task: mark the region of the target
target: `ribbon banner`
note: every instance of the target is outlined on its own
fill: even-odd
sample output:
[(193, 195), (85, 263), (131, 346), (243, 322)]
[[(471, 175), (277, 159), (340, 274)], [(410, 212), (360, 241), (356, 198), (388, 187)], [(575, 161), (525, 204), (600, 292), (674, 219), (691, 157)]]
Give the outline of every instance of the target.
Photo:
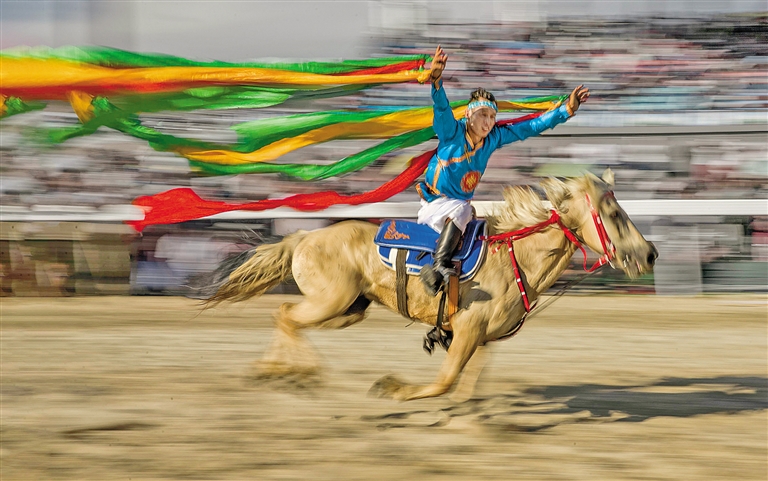
[[(31, 133), (39, 142), (54, 144), (95, 133), (99, 127), (106, 127), (145, 141), (156, 151), (171, 152), (188, 159), (191, 170), (203, 175), (220, 175), (277, 173), (306, 182), (327, 179), (362, 170), (391, 152), (419, 145), (434, 137), (431, 107), (392, 107), (321, 111), (243, 122), (230, 127), (238, 139), (231, 143), (214, 143), (168, 134), (142, 124), (141, 114), (226, 109), (264, 109), (292, 102), (345, 96), (386, 84), (427, 81), (431, 71), (425, 68), (431, 57), (422, 55), (333, 62), (263, 63), (202, 62), (160, 54), (142, 54), (100, 47), (23, 48), (0, 51), (0, 119), (46, 108), (46, 101), (68, 101), (81, 123), (70, 127), (38, 128)], [(230, 204), (202, 199), (190, 189), (177, 189), (133, 201), (145, 211), (145, 220), (131, 223), (138, 230), (153, 224), (182, 222), (232, 210), (264, 210), (284, 206), (302, 210), (320, 210), (333, 205), (381, 202), (410, 187), (425, 170), (432, 151), (415, 157), (401, 174), (372, 191), (348, 196), (332, 191), (296, 195), (284, 199)], [(333, 162), (321, 164), (278, 162), (283, 155), (308, 146), (336, 140), (382, 140), (376, 145)], [(566, 95), (497, 102), (500, 112), (533, 111), (535, 116), (561, 105)], [(464, 116), (468, 100), (451, 103), (456, 119)], [(499, 122), (500, 124), (527, 120), (531, 115)]]

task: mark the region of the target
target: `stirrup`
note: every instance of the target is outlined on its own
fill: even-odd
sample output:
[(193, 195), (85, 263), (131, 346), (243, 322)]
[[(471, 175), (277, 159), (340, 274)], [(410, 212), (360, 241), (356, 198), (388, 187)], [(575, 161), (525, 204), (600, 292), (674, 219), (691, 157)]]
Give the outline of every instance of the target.
[(434, 271), (442, 276), (442, 281), (443, 285), (447, 285), (451, 276), (457, 275), (456, 269), (452, 266), (450, 267), (442, 265), (437, 265), (439, 266), (434, 267)]
[(453, 331), (447, 331), (435, 327), (428, 332), (424, 339), (423, 348), (429, 355), (433, 355), (435, 343), (437, 344), (445, 350), (447, 351), (451, 344), (453, 337)]
[(435, 270), (431, 265), (428, 264), (423, 266), (419, 276), (428, 294), (434, 297), (439, 293), (443, 285), (442, 274)]

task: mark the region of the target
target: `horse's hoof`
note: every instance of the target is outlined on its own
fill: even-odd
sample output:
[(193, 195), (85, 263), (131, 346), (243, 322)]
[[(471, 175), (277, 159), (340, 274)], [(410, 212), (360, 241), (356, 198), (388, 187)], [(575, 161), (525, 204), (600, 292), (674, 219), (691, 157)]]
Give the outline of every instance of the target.
[(287, 364), (279, 362), (264, 361), (260, 361), (254, 364), (251, 377), (257, 380), (261, 380), (273, 378), (294, 377), (298, 378), (301, 377), (308, 378), (317, 377), (320, 373), (320, 368), (315, 365), (299, 365)]
[(369, 396), (380, 398), (394, 399), (398, 399), (398, 394), (402, 388), (403, 383), (394, 376), (392, 375), (386, 375), (375, 382), (368, 392)]
[(270, 364), (266, 365), (256, 365), (249, 376), (245, 377), (250, 385), (266, 387), (280, 391), (297, 392), (310, 392), (322, 387), (323, 383), (322, 375), (319, 369), (312, 369), (308, 368), (300, 369), (283, 365)]

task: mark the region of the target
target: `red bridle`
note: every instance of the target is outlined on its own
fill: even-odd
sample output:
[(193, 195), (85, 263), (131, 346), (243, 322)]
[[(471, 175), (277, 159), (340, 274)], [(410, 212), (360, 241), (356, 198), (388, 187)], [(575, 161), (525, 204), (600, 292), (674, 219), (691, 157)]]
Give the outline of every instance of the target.
[[(493, 254), (499, 251), (502, 243), (507, 245), (516, 281), (522, 296), (525, 308), (527, 313), (531, 311), (530, 303), (519, 272), (519, 268), (514, 253), (513, 242), (524, 238), (541, 231), (551, 225), (557, 224), (568, 240), (576, 245), (582, 252), (584, 257), (583, 266), (585, 271), (592, 272), (610, 262), (615, 256), (616, 250), (607, 233), (599, 213), (592, 203), (588, 193), (586, 199), (592, 216), (596, 231), (604, 252), (591, 268), (587, 268), (587, 253), (579, 239), (562, 221), (558, 212), (553, 209), (549, 218), (545, 221), (519, 230), (506, 232), (490, 236), (481, 236), (480, 240), (486, 241), (490, 244), (500, 244), (493, 249)], [(607, 191), (604, 197), (615, 195), (612, 191)]]
[[(603, 250), (603, 254), (588, 272), (592, 272), (603, 265), (608, 264), (615, 257), (616, 249), (609, 237), (599, 213), (592, 203), (588, 194), (585, 194), (586, 198), (593, 220), (594, 225)], [(603, 196), (604, 200), (607, 196), (615, 199), (613, 191), (607, 191)], [(579, 242), (575, 242), (585, 255), (584, 266), (586, 271), (586, 253)]]

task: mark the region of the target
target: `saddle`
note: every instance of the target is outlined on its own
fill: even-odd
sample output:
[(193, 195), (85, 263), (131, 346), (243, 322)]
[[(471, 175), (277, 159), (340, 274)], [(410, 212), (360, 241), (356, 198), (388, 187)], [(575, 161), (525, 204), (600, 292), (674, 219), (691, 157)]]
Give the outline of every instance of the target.
[[(407, 306), (407, 285), (409, 276), (418, 275), (424, 265), (432, 263), (439, 236), (432, 228), (411, 221), (399, 220), (388, 220), (382, 223), (374, 239), (380, 259), (388, 267), (396, 271), (396, 289), (398, 313), (407, 318), (411, 318)], [(468, 225), (452, 261), (458, 272), (458, 276), (452, 276), (449, 282), (447, 297), (444, 289), (441, 295), (438, 310), (438, 317), (436, 325), (424, 338), (423, 347), (426, 352), (431, 355), (436, 344), (447, 351), (451, 344), (454, 335), (450, 326), (451, 318), (458, 311), (459, 283), (471, 279), (483, 264), (487, 243), (480, 238), (487, 234), (487, 225), (485, 221), (472, 220)], [(448, 302), (446, 311), (446, 297)]]
[[(424, 265), (431, 264), (439, 236), (437, 232), (428, 226), (411, 221), (399, 220), (385, 220), (380, 226), (374, 240), (381, 261), (391, 269), (396, 270), (398, 253), (405, 250), (405, 270), (407, 275), (412, 276), (418, 275)], [(478, 238), (487, 234), (487, 225), (485, 220), (473, 220), (468, 225), (458, 248), (451, 261), (461, 263), (461, 271), (458, 278), (462, 282), (472, 279), (482, 264), (487, 250), (487, 244)]]

